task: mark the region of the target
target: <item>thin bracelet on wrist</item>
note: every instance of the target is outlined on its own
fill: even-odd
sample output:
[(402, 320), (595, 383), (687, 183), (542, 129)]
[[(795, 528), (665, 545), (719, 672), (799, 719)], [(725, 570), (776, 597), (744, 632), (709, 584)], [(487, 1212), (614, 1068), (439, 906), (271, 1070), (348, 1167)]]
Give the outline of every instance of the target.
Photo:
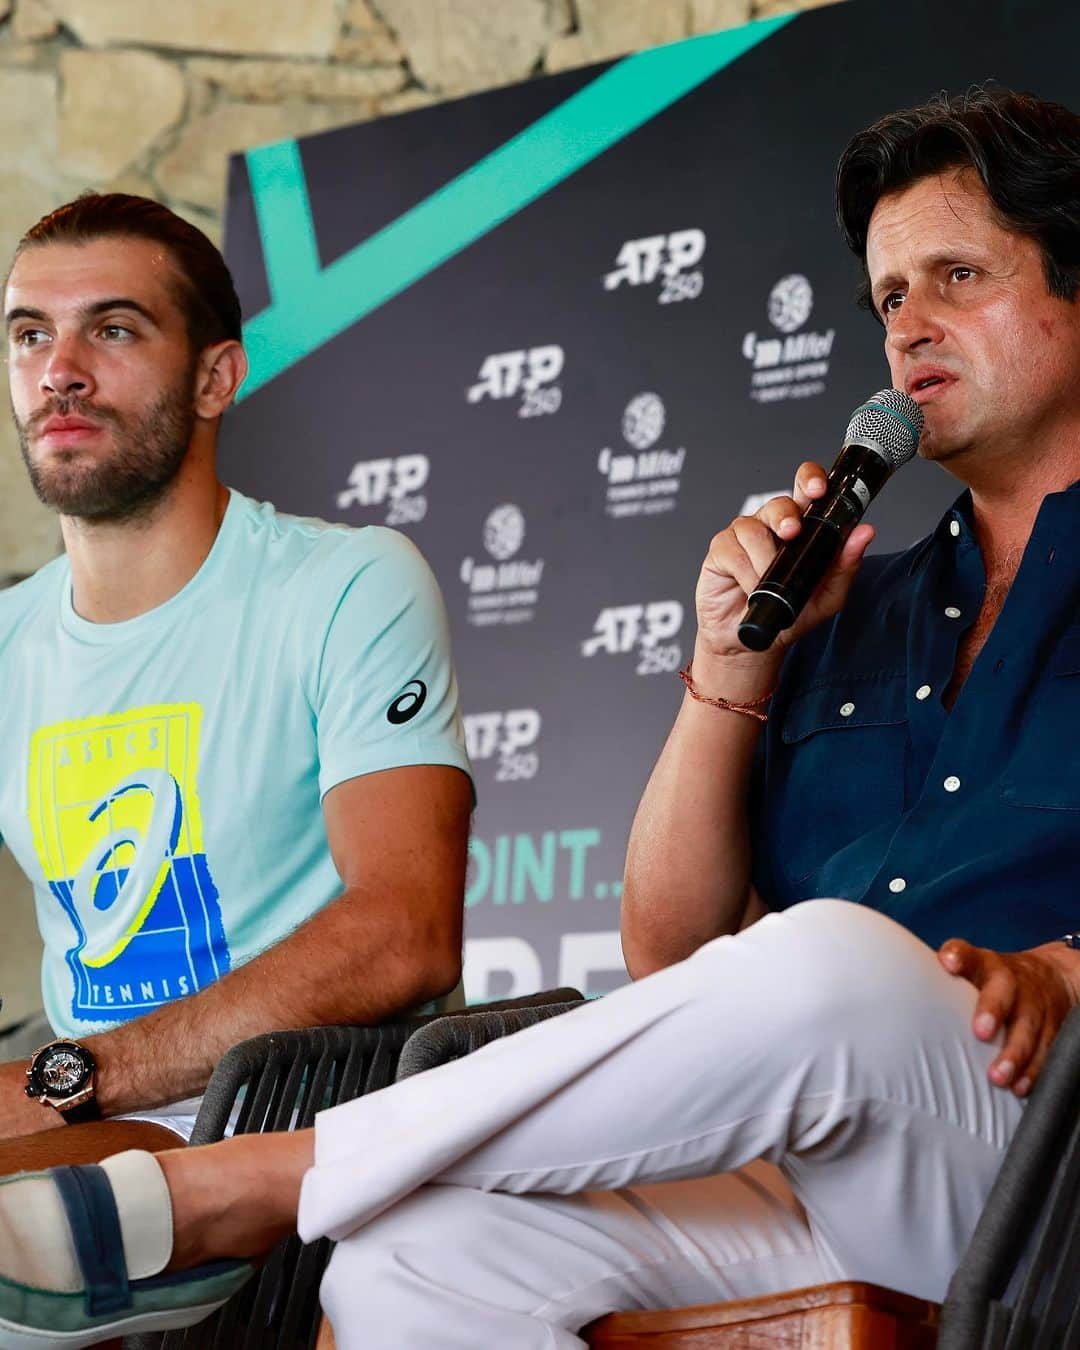
[(692, 660), (678, 674), (693, 699), (717, 708), (742, 714), (764, 723), (768, 721), (768, 714), (759, 710), (761, 706), (768, 702), (776, 691), (774, 690), (759, 698), (748, 702), (734, 702), (722, 697), (709, 697), (698, 692), (694, 686), (692, 675)]

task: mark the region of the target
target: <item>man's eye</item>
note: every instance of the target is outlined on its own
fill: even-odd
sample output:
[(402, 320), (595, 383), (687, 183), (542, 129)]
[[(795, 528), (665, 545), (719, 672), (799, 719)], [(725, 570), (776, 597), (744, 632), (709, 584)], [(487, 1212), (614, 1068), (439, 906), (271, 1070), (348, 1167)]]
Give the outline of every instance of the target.
[(103, 336), (110, 341), (114, 341), (123, 340), (131, 336), (131, 330), (119, 324), (109, 324), (104, 326), (101, 331)]
[(903, 294), (897, 291), (894, 291), (885, 296), (881, 303), (881, 309), (884, 315), (890, 314), (899, 309), (903, 302)]
[(13, 334), (12, 339), (14, 345), (24, 347), (34, 346), (45, 340), (47, 335), (42, 330), (22, 329)]
[(974, 275), (974, 269), (964, 265), (955, 265), (950, 270), (950, 276), (955, 280), (966, 280)]

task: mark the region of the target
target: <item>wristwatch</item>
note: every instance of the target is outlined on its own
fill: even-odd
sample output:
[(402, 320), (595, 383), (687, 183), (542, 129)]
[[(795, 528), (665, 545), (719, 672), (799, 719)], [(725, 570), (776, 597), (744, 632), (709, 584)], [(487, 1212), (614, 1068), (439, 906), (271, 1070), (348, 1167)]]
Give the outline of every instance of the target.
[(1070, 933), (1062, 936), (1059, 940), (1065, 943), (1073, 949), (1080, 950), (1080, 933)]
[(56, 1109), (67, 1123), (80, 1123), (102, 1119), (96, 1096), (95, 1078), (96, 1062), (87, 1048), (72, 1040), (56, 1040), (35, 1051), (26, 1072), (28, 1081), (25, 1089), (26, 1095)]

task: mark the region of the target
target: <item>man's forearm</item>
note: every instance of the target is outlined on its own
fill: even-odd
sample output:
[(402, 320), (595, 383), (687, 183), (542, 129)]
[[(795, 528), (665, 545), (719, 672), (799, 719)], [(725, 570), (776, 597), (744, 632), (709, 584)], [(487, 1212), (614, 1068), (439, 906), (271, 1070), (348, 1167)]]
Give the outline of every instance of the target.
[(266, 1031), (308, 1026), (376, 1022), (451, 989), (460, 973), (461, 934), (429, 919), (410, 919), (405, 901), (396, 907), (371, 897), (347, 892), (273, 947), (200, 992), (86, 1041), (98, 1061), (98, 1099), (105, 1115), (115, 1115), (174, 1102), (201, 1093), (221, 1056), (232, 1045)]
[[(636, 977), (686, 957), (706, 940), (739, 928), (751, 891), (748, 795), (751, 766), (762, 723), (750, 717), (696, 701), (687, 695), (638, 808), (628, 846), (621, 919), (624, 951), (631, 974)], [(772, 690), (776, 681), (777, 662), (764, 663), (751, 682), (735, 683), (730, 671), (714, 668), (696, 655), (692, 676), (701, 693), (749, 702)]]

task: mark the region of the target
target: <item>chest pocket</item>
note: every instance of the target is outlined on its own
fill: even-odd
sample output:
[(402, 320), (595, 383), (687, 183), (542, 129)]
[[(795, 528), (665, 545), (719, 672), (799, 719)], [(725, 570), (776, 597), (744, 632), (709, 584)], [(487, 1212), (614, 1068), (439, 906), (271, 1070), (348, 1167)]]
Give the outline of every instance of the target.
[(1080, 811), (1080, 624), (1066, 630), (1049, 660), (1042, 680), (1020, 725), (1017, 747), (1009, 761), (1002, 779), (1001, 796), (1006, 803), (1020, 807)]
[[(856, 731), (877, 727), (894, 726), (906, 723), (905, 684), (902, 675), (871, 681), (861, 681), (825, 686), (808, 692), (792, 700), (783, 724), (781, 735), (785, 745), (796, 745), (819, 733), (838, 731)], [(839, 743), (835, 748), (843, 754), (844, 746)]]
[(901, 673), (873, 679), (837, 682), (808, 691), (792, 701), (783, 720), (780, 738), (783, 746), (770, 787), (774, 809), (770, 814), (778, 827), (773, 843), (784, 855), (780, 864), (791, 882), (798, 881), (822, 869), (833, 856), (884, 823), (898, 819), (904, 804), (904, 776), (907, 736), (906, 681)]

